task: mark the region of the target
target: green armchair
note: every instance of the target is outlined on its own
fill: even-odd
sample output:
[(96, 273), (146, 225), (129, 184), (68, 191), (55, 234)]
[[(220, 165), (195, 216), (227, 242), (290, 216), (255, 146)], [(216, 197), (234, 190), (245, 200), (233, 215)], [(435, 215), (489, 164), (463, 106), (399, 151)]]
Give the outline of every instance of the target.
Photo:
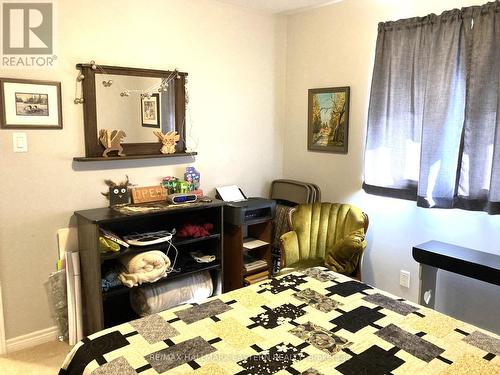
[(369, 223), (368, 216), (358, 208), (347, 204), (329, 203), (302, 204), (290, 213), (289, 220), (291, 231), (282, 235), (280, 239), (282, 269), (286, 268), (297, 269), (318, 266), (326, 266), (333, 270), (361, 280), (361, 260), (366, 243), (364, 239)]

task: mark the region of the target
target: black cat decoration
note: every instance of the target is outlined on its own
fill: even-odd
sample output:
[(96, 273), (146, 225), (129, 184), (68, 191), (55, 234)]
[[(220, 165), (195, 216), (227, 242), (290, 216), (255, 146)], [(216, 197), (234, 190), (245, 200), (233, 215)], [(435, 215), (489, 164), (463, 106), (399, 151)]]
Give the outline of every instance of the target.
[(132, 185), (129, 181), (128, 175), (126, 176), (126, 180), (117, 184), (111, 180), (105, 180), (106, 186), (107, 184), (110, 190), (106, 193), (101, 193), (109, 199), (109, 203), (110, 207), (121, 205), (125, 205), (130, 203), (130, 192), (128, 187)]

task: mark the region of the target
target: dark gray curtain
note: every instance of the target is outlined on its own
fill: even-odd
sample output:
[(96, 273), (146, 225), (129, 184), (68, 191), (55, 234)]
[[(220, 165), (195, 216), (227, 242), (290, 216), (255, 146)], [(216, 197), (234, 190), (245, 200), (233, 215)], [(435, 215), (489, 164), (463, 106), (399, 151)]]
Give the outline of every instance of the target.
[(496, 2), (480, 7), (467, 8), (464, 12), (464, 18), (468, 23), (472, 19), (472, 29), (468, 32), (469, 68), (470, 72), (467, 87), (467, 102), (465, 116), (463, 147), (461, 158), (459, 181), (457, 192), (457, 206), (468, 209), (479, 210), (487, 210), (491, 213), (500, 213), (500, 121), (499, 117), (500, 103), (500, 3)]
[(494, 172), (494, 159), (496, 154), (500, 168), (500, 149), (495, 150), (493, 139), (500, 143), (500, 134), (496, 135), (499, 77), (499, 2), (483, 6), (448, 11), (441, 14), (383, 23), (379, 25), (369, 110), (365, 157), (365, 177), (363, 188), (369, 193), (417, 200), (418, 205), (424, 207), (460, 207), (470, 209), (485, 209), (500, 201), (500, 172)]

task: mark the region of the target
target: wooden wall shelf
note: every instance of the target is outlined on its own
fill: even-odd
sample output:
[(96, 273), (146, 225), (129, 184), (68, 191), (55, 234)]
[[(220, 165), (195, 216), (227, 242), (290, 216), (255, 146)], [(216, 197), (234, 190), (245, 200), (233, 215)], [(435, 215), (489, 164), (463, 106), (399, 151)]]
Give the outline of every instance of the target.
[(163, 158), (185, 157), (190, 156), (196, 156), (198, 152), (182, 152), (184, 153), (165, 154), (143, 155), (132, 155), (120, 157), (119, 156), (101, 157), (74, 157), (73, 160), (79, 162), (86, 162), (105, 161), (128, 160), (140, 159)]

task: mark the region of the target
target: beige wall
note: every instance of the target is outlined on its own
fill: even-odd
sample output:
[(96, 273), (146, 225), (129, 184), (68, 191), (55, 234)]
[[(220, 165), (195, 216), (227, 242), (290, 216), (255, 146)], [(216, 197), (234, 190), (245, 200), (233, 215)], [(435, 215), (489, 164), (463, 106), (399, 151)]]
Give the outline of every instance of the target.
[[(202, 185), (210, 194), (217, 185), (237, 183), (250, 195), (266, 195), (269, 181), (282, 176), (313, 181), (321, 186), (325, 200), (353, 202), (367, 211), (371, 219), (364, 269), (365, 281), (416, 301), (417, 293), (417, 264), (411, 259), (411, 246), (432, 238), (494, 252), (493, 244), (500, 242), (500, 218), (484, 214), (452, 210), (423, 210), (409, 202), (366, 195), (360, 189), (362, 178), (362, 158), (370, 81), (378, 22), (419, 15), (480, 3), (484, 1), (351, 0), (289, 16), (287, 20), (222, 4), (211, 0), (89, 1), (58, 0), (57, 48), (58, 66), (54, 69), (2, 69), (0, 76), (62, 81), (64, 129), (56, 131), (28, 131), (29, 153), (12, 153), (12, 131), (0, 130), (0, 279), (3, 289), (7, 336), (11, 338), (52, 326), (45, 288), (48, 274), (53, 270), (57, 255), (55, 234), (58, 228), (75, 224), (71, 214), (75, 210), (104, 206), (107, 202), (100, 196), (105, 178), (120, 180), (127, 173), (133, 182), (141, 185), (154, 184), (164, 175), (181, 175), (186, 165), (194, 164), (202, 174)], [(73, 104), (75, 72), (74, 64), (92, 60), (102, 64), (169, 69), (176, 67), (189, 73), (191, 135), (187, 144), (200, 153), (195, 162), (189, 158), (173, 161), (157, 160), (74, 164), (72, 157), (84, 155), (82, 107)], [(351, 85), (351, 105), (349, 155), (309, 153), (306, 148), (307, 88)], [(498, 306), (490, 300), (498, 300), (497, 288), (442, 273), (439, 294), (448, 293), (437, 308), (459, 311), (455, 315), (497, 331), (500, 327), (490, 324)], [(399, 268), (412, 272), (411, 289), (402, 289), (398, 284)], [(481, 311), (476, 311), (469, 306), (481, 306)]]
[[(58, 64), (56, 69), (2, 69), (0, 76), (62, 81), (64, 130), (28, 130), (29, 153), (12, 153), (12, 131), (0, 130), (0, 277), (3, 289), (7, 339), (52, 326), (45, 287), (48, 275), (54, 270), (57, 257), (56, 230), (74, 223), (72, 216), (74, 210), (105, 206), (106, 202), (99, 192), (105, 191), (104, 179), (120, 180), (128, 173), (132, 182), (140, 185), (157, 184), (162, 176), (171, 175), (181, 176), (186, 166), (194, 164), (202, 176), (202, 187), (211, 195), (215, 186), (236, 183), (250, 196), (267, 195), (269, 181), (282, 176), (281, 102), (283, 104), (285, 27), (283, 20), (209, 0), (157, 0), (153, 1), (93, 0), (81, 1), (57, 1), (57, 22), (56, 37)], [(189, 73), (191, 139), (187, 141), (199, 154), (195, 161), (188, 158), (179, 159), (90, 163), (74, 163), (71, 158), (84, 155), (82, 106), (73, 104), (77, 63), (93, 60), (102, 64), (163, 69), (176, 68)]]
[[(453, 8), (481, 4), (485, 0), (471, 1), (449, 0), (345, 0), (339, 3), (293, 15), (288, 18), (285, 138), (284, 159), (284, 177), (314, 181), (322, 188), (324, 200), (351, 202), (365, 210), (370, 216), (368, 243), (364, 264), (364, 277), (367, 282), (383, 289), (416, 301), (418, 286), (418, 267), (411, 255), (411, 246), (433, 239), (445, 241), (499, 254), (496, 244), (500, 242), (500, 217), (481, 213), (456, 210), (432, 210), (417, 208), (414, 202), (370, 196), (361, 191), (363, 171), (363, 154), (368, 104), (378, 22), (437, 13)], [(313, 88), (351, 85), (351, 98), (349, 140), (349, 154), (342, 155), (308, 152), (306, 143), (307, 135), (307, 89)], [(461, 318), (496, 331), (500, 332), (498, 288), (494, 286), (442, 272), (439, 277), (438, 302), (437, 308)], [(399, 269), (411, 271), (411, 289), (399, 287)]]

